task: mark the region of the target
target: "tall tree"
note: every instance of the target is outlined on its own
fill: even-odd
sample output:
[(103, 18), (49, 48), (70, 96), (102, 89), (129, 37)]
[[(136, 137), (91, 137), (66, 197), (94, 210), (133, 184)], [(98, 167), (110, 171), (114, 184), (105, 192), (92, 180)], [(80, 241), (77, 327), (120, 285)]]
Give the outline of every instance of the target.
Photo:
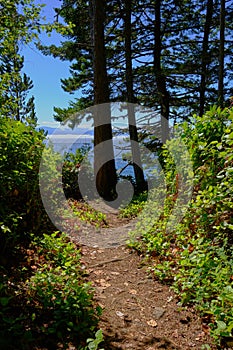
[(226, 18), (225, 13), (225, 0), (221, 0), (220, 11), (220, 30), (219, 49), (219, 70), (218, 89), (218, 101), (220, 106), (223, 107), (224, 97), (224, 60), (225, 52), (224, 54), (225, 46), (225, 22)]
[(27, 96), (29, 91), (32, 87), (32, 81), (26, 74), (22, 72), (24, 62), (24, 58), (20, 55), (20, 51), (19, 47), (37, 38), (38, 38), (39, 24), (41, 6), (35, 6), (33, 0), (15, 0), (17, 1), (10, 0), (4, 1), (0, 0), (0, 19), (1, 23), (0, 38), (0, 43), (1, 47), (0, 54), (0, 71), (1, 75), (0, 80), (0, 98), (1, 102), (0, 111), (1, 116), (6, 116), (35, 125), (36, 121), (34, 105), (34, 96), (28, 99)]
[(161, 0), (159, 0), (155, 2), (155, 12), (154, 35), (154, 73), (158, 92), (160, 104), (161, 106), (161, 114), (167, 121), (169, 118), (169, 94), (167, 90), (166, 83), (166, 78), (162, 68), (161, 62), (162, 58), (162, 51), (161, 28)]
[[(105, 40), (104, 32), (105, 10), (105, 0), (91, 0), (87, 1), (81, 0), (76, 1), (68, 0), (63, 0), (62, 4), (60, 9), (56, 9), (57, 15), (62, 17), (66, 23), (72, 22), (73, 26), (73, 32), (64, 34), (68, 40), (63, 42), (59, 47), (53, 45), (42, 49), (45, 54), (50, 54), (63, 60), (65, 59), (72, 62), (70, 69), (71, 75), (69, 78), (61, 80), (63, 89), (68, 92), (73, 93), (78, 90), (82, 92), (82, 97), (74, 102), (66, 109), (55, 108), (55, 119), (62, 122), (77, 112), (93, 105), (98, 107), (93, 109), (94, 131), (94, 167), (96, 182), (96, 186), (99, 193), (104, 199), (112, 199), (115, 194), (115, 188), (117, 180), (114, 157), (112, 138), (111, 113), (109, 108), (104, 104), (110, 102), (107, 70), (106, 63)], [(108, 148), (106, 153), (106, 145), (105, 141), (108, 141)], [(81, 120), (76, 120), (76, 122), (81, 122)]]
[(206, 81), (207, 79), (208, 65), (210, 61), (209, 44), (210, 37), (211, 27), (213, 12), (213, 0), (207, 0), (206, 11), (206, 16), (204, 28), (204, 32), (203, 39), (202, 47), (201, 68), (201, 72), (200, 93), (200, 98), (199, 115), (202, 116), (204, 112), (205, 103)]
[(154, 35), (154, 41), (155, 39), (154, 48), (154, 71), (157, 88), (158, 91), (159, 101), (161, 108), (161, 120), (162, 142), (164, 142), (168, 139), (169, 131), (169, 126), (168, 122), (169, 118), (169, 99), (170, 99), (166, 84), (166, 78), (162, 68), (161, 62), (162, 56), (162, 51), (161, 28), (161, 0), (157, 0), (155, 3), (155, 12)]
[(2, 88), (1, 105), (0, 109), (1, 115), (36, 126), (37, 120), (35, 111), (34, 96), (28, 98), (28, 92), (33, 88), (33, 83), (31, 79), (26, 74), (22, 72), (24, 60), (24, 57), (19, 54), (18, 46), (16, 42), (15, 46), (15, 50), (9, 52), (2, 58), (0, 68), (1, 76), (8, 79), (2, 80)]
[(80, 0), (76, 1), (70, 0), (63, 0), (60, 8), (56, 8), (57, 20), (61, 17), (65, 23), (72, 23), (72, 32), (64, 33), (65, 41), (61, 42), (60, 46), (54, 45), (54, 44), (48, 47), (41, 47), (43, 53), (47, 55), (52, 55), (62, 60), (67, 60), (71, 62), (70, 67), (70, 77), (63, 79), (61, 79), (62, 87), (67, 93), (74, 94), (76, 91), (81, 92), (81, 97), (74, 99), (67, 108), (54, 108), (55, 115), (54, 113), (55, 120), (61, 122), (68, 118), (73, 114), (94, 104), (94, 83), (93, 60), (93, 9), (92, 0), (88, 1)]
[[(95, 146), (94, 151), (94, 165), (97, 189), (100, 195), (105, 199), (113, 199), (117, 181), (113, 147), (112, 138), (111, 115), (110, 107), (105, 104), (105, 108), (97, 108), (97, 113), (94, 114), (94, 145), (97, 146), (106, 141), (108, 141), (108, 147), (106, 150), (106, 146), (100, 148)], [(92, 9), (93, 17), (91, 20), (93, 20), (93, 60), (94, 82), (94, 104), (97, 105), (107, 103), (109, 103), (109, 91), (105, 49), (104, 30), (105, 8), (105, 0), (92, 0), (93, 11)], [(103, 116), (101, 112), (105, 112)]]
[[(207, 0), (201, 3), (195, 0), (180, 2), (176, 0), (132, 0), (131, 29), (131, 47), (133, 87), (135, 102), (153, 108), (156, 112), (160, 111), (164, 118), (165, 124), (167, 119), (188, 118), (193, 112), (198, 113), (206, 108), (207, 104), (215, 103), (218, 97), (219, 63), (219, 52), (215, 48), (220, 46), (218, 36), (220, 3), (214, 0)], [(116, 0), (106, 1), (107, 7), (107, 16), (105, 22), (105, 45), (107, 56), (107, 68), (111, 101), (126, 101), (127, 97), (124, 24), (126, 9), (123, 2)], [(74, 91), (76, 85), (83, 96), (70, 105), (67, 110), (58, 110), (57, 116), (63, 118), (64, 115), (89, 103), (93, 105), (93, 68), (90, 52), (91, 44), (87, 34), (91, 29), (87, 27), (84, 12), (87, 3), (83, 0), (77, 0), (72, 11), (65, 10), (67, 22), (80, 18), (78, 30), (84, 34), (75, 40), (75, 45), (66, 45), (73, 52), (70, 57), (78, 50), (79, 54), (77, 61), (73, 65), (72, 78), (66, 85), (67, 91)], [(225, 56), (225, 68), (224, 93), (228, 97), (232, 90), (231, 78), (232, 64), (232, 21), (233, 5), (232, 1), (226, 1), (225, 40), (224, 58)], [(74, 4), (71, 0), (66, 0), (66, 3)], [(63, 59), (70, 56), (66, 54)]]
[(134, 95), (133, 78), (132, 55), (132, 25), (131, 21), (132, 13), (132, 0), (125, 0), (124, 4), (125, 6), (124, 30), (125, 48), (125, 67), (126, 93), (128, 105), (127, 110), (129, 129), (129, 133), (131, 144), (132, 158), (136, 183), (138, 191), (141, 192), (145, 187), (145, 182), (144, 173), (142, 167), (141, 157), (139, 145), (139, 141), (134, 108), (135, 99)]

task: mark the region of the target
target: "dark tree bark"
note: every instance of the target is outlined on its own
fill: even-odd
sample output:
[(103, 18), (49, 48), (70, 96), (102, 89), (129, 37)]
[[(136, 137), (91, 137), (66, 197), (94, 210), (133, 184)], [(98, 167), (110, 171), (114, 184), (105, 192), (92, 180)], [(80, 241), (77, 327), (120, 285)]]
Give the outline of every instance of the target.
[(162, 44), (161, 39), (161, 0), (155, 1), (155, 13), (154, 36), (155, 41), (154, 50), (154, 71), (157, 88), (161, 110), (161, 130), (162, 134), (161, 136), (163, 144), (168, 139), (169, 135), (169, 126), (168, 122), (169, 118), (169, 94), (167, 90), (166, 83), (166, 78), (163, 72), (161, 65)]
[(209, 40), (211, 25), (213, 13), (213, 0), (207, 0), (206, 19), (205, 21), (204, 32), (202, 47), (201, 71), (201, 73), (200, 92), (199, 107), (199, 114), (201, 117), (204, 113), (205, 102), (206, 84), (207, 72), (208, 64), (210, 60), (208, 53), (209, 49)]
[[(115, 193), (115, 188), (117, 180), (116, 173), (113, 147), (112, 138), (111, 115), (110, 107), (105, 105), (104, 109), (100, 106), (94, 116), (94, 165), (96, 180), (96, 186), (99, 193), (103, 198), (108, 200), (113, 198)], [(105, 0), (92, 0), (93, 22), (93, 58), (94, 80), (94, 104), (97, 105), (105, 103), (109, 103), (109, 90), (107, 73), (105, 52), (104, 31), (105, 5)], [(104, 143), (102, 148), (101, 143), (108, 140), (108, 144)], [(99, 145), (101, 147), (95, 147)]]
[(223, 107), (224, 99), (224, 58), (225, 54), (224, 50), (225, 46), (225, 0), (221, 0), (220, 15), (220, 36), (219, 55), (219, 71), (218, 90), (218, 98), (220, 107)]
[(124, 22), (125, 26), (124, 30), (125, 38), (125, 49), (126, 71), (126, 79), (127, 101), (130, 103), (127, 110), (128, 114), (129, 133), (130, 137), (131, 144), (132, 158), (137, 189), (139, 192), (143, 191), (146, 187), (146, 185), (143, 171), (142, 166), (140, 150), (138, 140), (138, 133), (136, 123), (135, 112), (133, 103), (135, 102), (133, 86), (133, 79), (132, 56), (132, 25), (131, 21), (132, 7), (132, 0), (125, 0), (125, 20)]

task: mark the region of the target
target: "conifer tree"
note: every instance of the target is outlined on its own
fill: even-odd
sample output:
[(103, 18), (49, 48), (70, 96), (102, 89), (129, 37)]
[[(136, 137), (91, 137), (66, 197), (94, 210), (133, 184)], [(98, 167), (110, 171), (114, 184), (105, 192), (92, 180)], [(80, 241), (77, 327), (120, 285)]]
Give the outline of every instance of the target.
[(5, 116), (28, 123), (35, 125), (36, 121), (34, 101), (34, 97), (28, 98), (28, 94), (33, 85), (31, 79), (23, 72), (24, 58), (20, 53), (20, 47), (37, 38), (38, 38), (40, 13), (41, 9), (41, 5), (35, 5), (33, 0), (4, 0), (6, 1), (0, 0), (0, 21), (1, 25), (0, 32), (0, 74), (1, 72), (0, 81), (0, 115)]
[(15, 46), (15, 52), (6, 55), (2, 58), (1, 63), (0, 69), (2, 77), (7, 77), (7, 81), (2, 84), (2, 101), (0, 109), (1, 115), (20, 121), (27, 123), (27, 124), (36, 125), (37, 120), (35, 112), (34, 95), (28, 99), (28, 94), (30, 90), (34, 86), (32, 80), (24, 73), (22, 71), (24, 64), (24, 57), (18, 53), (17, 43)]
[[(195, 0), (179, 2), (175, 0), (131, 0), (131, 42), (132, 72), (134, 96), (136, 103), (142, 104), (161, 112), (165, 119), (187, 118), (193, 113), (203, 113), (209, 105), (215, 103), (218, 99), (218, 95), (230, 96), (232, 91), (232, 25), (233, 5), (232, 1), (226, 1), (208, 0), (201, 2)], [(89, 12), (87, 2), (82, 0), (76, 1), (66, 0), (64, 10), (65, 16), (63, 17), (66, 22), (75, 20), (79, 25), (70, 41), (63, 43), (62, 49), (54, 48), (54, 53), (64, 59), (72, 59), (72, 77), (62, 81), (66, 91), (72, 92), (78, 89), (82, 93), (82, 97), (71, 103), (67, 110), (56, 109), (56, 118), (62, 118), (73, 110), (78, 109), (93, 103), (93, 72), (90, 37), (86, 34), (90, 32), (89, 24), (87, 20)], [(126, 101), (127, 97), (125, 52), (124, 37), (124, 22), (126, 10), (122, 1), (118, 0), (106, 1), (107, 16), (105, 22), (105, 41), (110, 97), (111, 101)], [(220, 11), (222, 14), (221, 26), (220, 30)], [(221, 11), (224, 3), (225, 11)], [(78, 60), (74, 62), (74, 55)], [(218, 81), (223, 83), (218, 86)]]

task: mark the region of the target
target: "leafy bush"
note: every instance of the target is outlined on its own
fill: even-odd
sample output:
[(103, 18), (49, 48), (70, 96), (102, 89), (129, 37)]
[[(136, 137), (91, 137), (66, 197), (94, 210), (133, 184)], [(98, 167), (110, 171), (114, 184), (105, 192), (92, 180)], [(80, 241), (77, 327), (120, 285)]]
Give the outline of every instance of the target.
[(147, 193), (146, 191), (134, 196), (131, 202), (124, 208), (120, 208), (120, 217), (127, 218), (131, 218), (136, 217), (143, 208), (147, 199)]
[(1, 174), (0, 181), (0, 244), (2, 253), (8, 247), (14, 247), (19, 238), (23, 238), (24, 232), (38, 229), (41, 223), (43, 209), (40, 199), (38, 183), (38, 174), (41, 155), (44, 147), (43, 142), (45, 135), (41, 132), (37, 132), (31, 126), (27, 126), (20, 122), (15, 121), (8, 118), (0, 118), (0, 170)]
[(98, 211), (93, 208), (87, 203), (83, 201), (78, 201), (71, 199), (69, 201), (69, 205), (70, 205), (72, 209), (74, 214), (81, 220), (89, 223), (97, 227), (104, 227), (108, 226), (107, 222), (106, 221), (106, 214), (105, 214), (100, 211)]
[[(92, 298), (93, 291), (90, 285), (85, 281), (80, 264), (80, 253), (75, 245), (63, 234), (56, 233), (50, 234), (54, 228), (49, 221), (40, 197), (39, 182), (44, 186), (43, 190), (51, 197), (51, 201), (56, 207), (58, 198), (62, 189), (53, 185), (54, 180), (53, 176), (60, 173), (56, 167), (62, 164), (60, 155), (53, 153), (51, 149), (46, 149), (44, 156), (47, 167), (45, 172), (40, 171), (42, 153), (44, 149), (44, 134), (35, 130), (31, 127), (10, 119), (0, 118), (0, 250), (0, 348), (21, 350), (41, 347), (56, 348), (74, 343), (78, 349), (96, 349), (102, 338), (100, 333), (95, 333), (100, 309), (95, 307)], [(47, 234), (42, 236), (45, 229)]]
[[(103, 335), (101, 330), (99, 330), (95, 333), (95, 337), (94, 339), (92, 338), (88, 338), (87, 341), (88, 344), (86, 348), (85, 346), (85, 350), (98, 350), (99, 348), (99, 343), (100, 345), (103, 341), (104, 340)], [(99, 350), (103, 350), (105, 349), (101, 349)]]
[(82, 198), (79, 187), (78, 182), (78, 175), (80, 170), (81, 162), (83, 166), (84, 162), (88, 168), (89, 164), (85, 158), (89, 150), (89, 147), (84, 146), (78, 149), (77, 149), (75, 153), (66, 153), (64, 158), (64, 162), (62, 172), (62, 179), (64, 192), (67, 198), (80, 199)]
[[(56, 334), (60, 339), (69, 337), (73, 340), (83, 339), (82, 341), (93, 332), (97, 324), (97, 316), (101, 309), (94, 310), (92, 300), (92, 291), (89, 283), (83, 283), (82, 271), (80, 265), (80, 254), (74, 244), (68, 241), (65, 235), (59, 236), (55, 233), (51, 235), (44, 235), (44, 239), (39, 241), (38, 257), (35, 263), (37, 267), (35, 274), (30, 279), (27, 284), (27, 293), (29, 302), (33, 305), (35, 310), (34, 319), (36, 323), (41, 325), (41, 331), (46, 334)], [(45, 322), (48, 316), (49, 309), (49, 322)]]
[(184, 123), (181, 127), (181, 136), (188, 148), (193, 165), (194, 175), (194, 186), (192, 198), (188, 205), (188, 209), (182, 221), (175, 224), (172, 229), (168, 230), (167, 226), (176, 202), (176, 180), (179, 174), (174, 166), (174, 160), (165, 145), (161, 155), (164, 163), (167, 192), (162, 213), (147, 231), (145, 225), (146, 219), (138, 227), (142, 235), (142, 240), (130, 243), (136, 248), (151, 256), (155, 261), (151, 269), (159, 279), (171, 282), (173, 287), (180, 296), (182, 303), (195, 303), (211, 329), (211, 333), (219, 343), (224, 337), (232, 337), (233, 321), (233, 253), (232, 249), (233, 237), (232, 231), (233, 227), (232, 209), (233, 205), (232, 198), (233, 192), (233, 109), (222, 109), (214, 107), (202, 117), (194, 116), (192, 123)]
[(59, 344), (65, 346), (72, 343), (79, 349), (89, 349), (87, 343), (98, 344), (102, 341), (100, 334), (95, 338), (96, 329), (101, 309), (93, 304), (93, 289), (85, 280), (80, 262), (80, 253), (76, 246), (70, 242), (66, 235), (56, 232), (50, 235), (45, 234), (42, 239), (38, 237), (32, 237), (30, 245), (27, 250), (27, 259), (19, 268), (16, 273), (19, 278), (19, 282), (15, 277), (12, 284), (6, 275), (0, 282), (0, 302), (1, 306), (0, 315), (1, 326), (0, 337), (0, 344), (4, 344), (5, 348), (19, 349), (33, 348), (40, 345), (57, 348)]

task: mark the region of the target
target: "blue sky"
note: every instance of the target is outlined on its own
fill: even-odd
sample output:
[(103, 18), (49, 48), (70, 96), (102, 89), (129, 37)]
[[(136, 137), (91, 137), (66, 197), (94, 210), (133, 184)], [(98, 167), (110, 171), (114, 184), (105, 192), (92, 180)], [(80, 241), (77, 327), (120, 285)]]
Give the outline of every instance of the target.
[[(39, 125), (59, 125), (54, 122), (53, 115), (53, 107), (65, 107), (68, 105), (68, 101), (72, 100), (79, 95), (76, 94), (70, 95), (61, 88), (60, 78), (65, 78), (69, 76), (69, 62), (61, 61), (50, 56), (45, 56), (32, 45), (34, 44), (30, 44), (22, 49), (22, 53), (25, 59), (24, 66), (24, 70), (29, 77), (33, 80), (34, 86), (31, 92), (35, 97), (36, 111)], [(57, 0), (45, 0), (39, 1), (39, 0), (35, 3), (42, 3), (46, 4), (42, 11), (42, 15), (46, 16), (46, 20), (49, 22), (53, 22), (55, 13), (53, 8), (61, 6), (61, 1)], [(62, 38), (54, 32), (50, 38), (44, 33), (40, 37), (43, 44), (48, 44), (52, 43), (59, 44)]]

